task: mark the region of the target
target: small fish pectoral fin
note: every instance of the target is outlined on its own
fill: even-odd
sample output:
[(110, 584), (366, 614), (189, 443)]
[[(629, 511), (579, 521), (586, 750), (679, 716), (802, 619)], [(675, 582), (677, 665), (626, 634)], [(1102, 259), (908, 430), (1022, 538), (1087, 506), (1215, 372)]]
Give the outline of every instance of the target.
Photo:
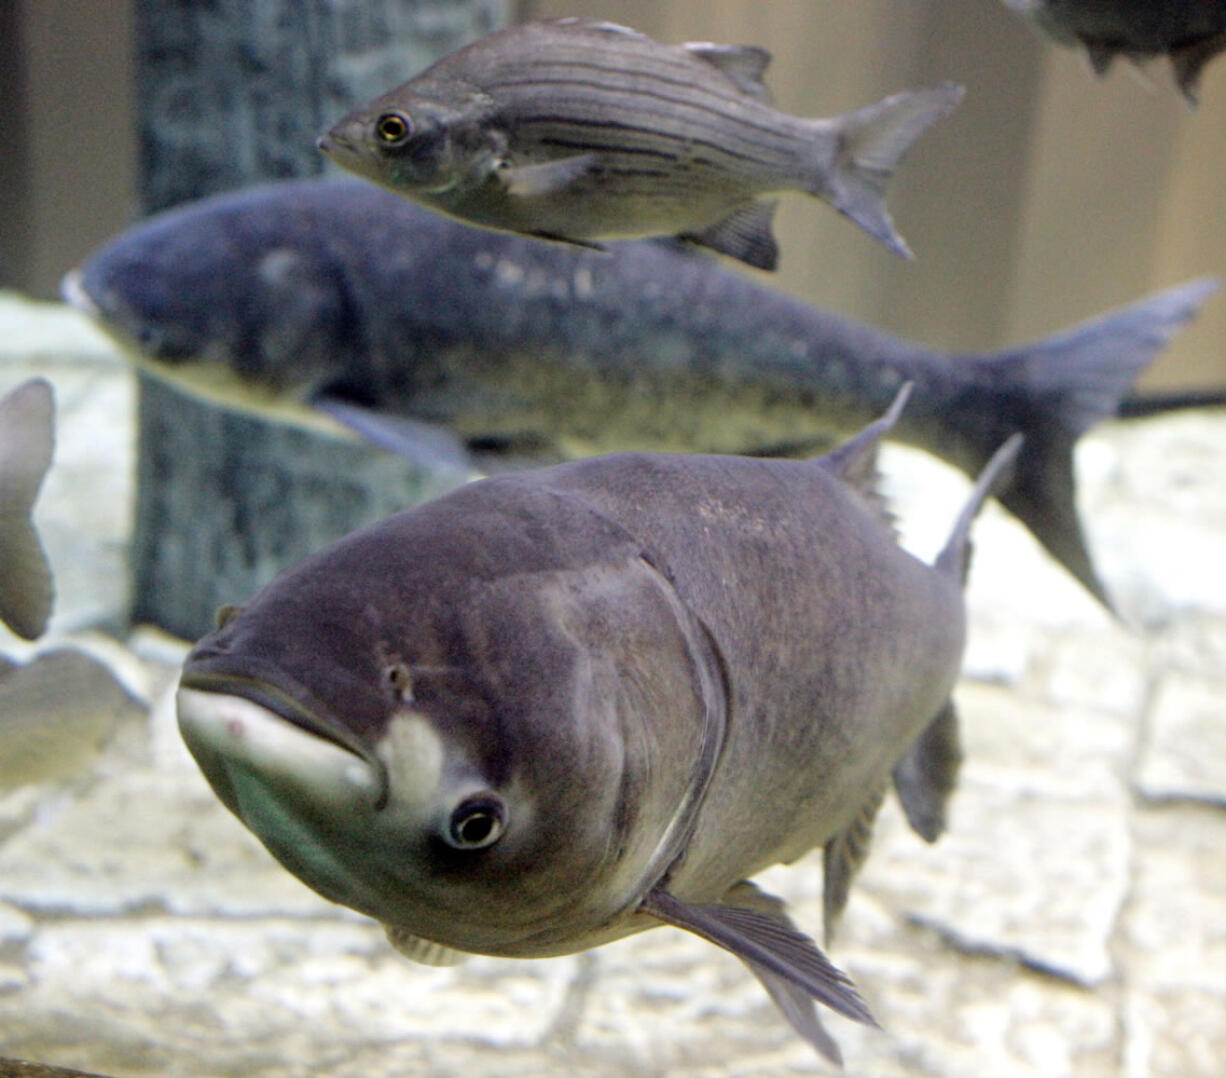
[(559, 194), (593, 169), (599, 159), (596, 153), (587, 153), (535, 164), (517, 166), (507, 165), (500, 170), (499, 174), (508, 194), (517, 198), (547, 197)]
[(894, 786), (911, 827), (928, 842), (935, 842), (945, 830), (948, 801), (955, 787), (962, 758), (956, 710), (951, 699), (922, 732), (893, 770)]
[(710, 64), (722, 72), (745, 94), (765, 103), (770, 103), (771, 95), (763, 81), (765, 71), (771, 60), (771, 52), (759, 46), (747, 45), (732, 45), (707, 42), (687, 42), (682, 47), (692, 55)]
[(778, 247), (772, 231), (773, 217), (777, 202), (760, 200), (748, 203), (717, 223), (701, 230), (682, 233), (679, 238), (717, 251), (759, 269), (770, 271), (776, 270), (778, 260)]
[(800, 932), (784, 917), (738, 906), (687, 904), (659, 887), (647, 895), (639, 907), (640, 911), (700, 936), (750, 964), (801, 989), (816, 1001), (853, 1020), (876, 1027), (877, 1022), (847, 976), (830, 962), (809, 937)]
[(438, 967), (452, 966), (462, 962), (468, 957), (465, 953), (414, 935), (397, 926), (391, 925), (383, 925), (387, 938), (396, 951), (405, 957), (419, 964)]
[(378, 411), (324, 394), (312, 398), (311, 404), (379, 448), (394, 453), (428, 469), (463, 473), (464, 478), (475, 477), (476, 469), (461, 438), (447, 427)]
[(886, 787), (882, 786), (871, 794), (853, 820), (845, 829), (829, 839), (824, 846), (823, 907), (825, 939), (828, 944), (832, 938), (839, 918), (847, 902), (852, 881), (868, 855), (875, 819), (884, 797)]

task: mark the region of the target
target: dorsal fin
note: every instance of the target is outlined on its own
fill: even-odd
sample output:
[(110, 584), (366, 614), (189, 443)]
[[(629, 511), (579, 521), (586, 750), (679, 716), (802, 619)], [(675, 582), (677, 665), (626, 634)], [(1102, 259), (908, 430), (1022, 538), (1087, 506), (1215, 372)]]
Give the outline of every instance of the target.
[(895, 520), (879, 490), (880, 474), (878, 467), (878, 452), (881, 441), (895, 425), (911, 393), (912, 384), (908, 382), (901, 387), (887, 412), (852, 438), (818, 459), (817, 463), (861, 495), (866, 505), (885, 527), (896, 533)]
[(709, 63), (731, 79), (742, 92), (765, 103), (770, 103), (771, 96), (763, 81), (764, 73), (771, 60), (771, 53), (762, 47), (751, 45), (733, 45), (708, 42), (689, 42), (681, 46), (695, 57)]
[(1004, 487), (1009, 472), (1018, 455), (1024, 440), (1020, 433), (1015, 433), (1006, 440), (990, 459), (981, 472), (957, 520), (945, 546), (937, 557), (934, 565), (937, 570), (953, 577), (964, 585), (969, 566), (971, 546), (969, 537), (971, 526), (985, 500), (999, 487)]

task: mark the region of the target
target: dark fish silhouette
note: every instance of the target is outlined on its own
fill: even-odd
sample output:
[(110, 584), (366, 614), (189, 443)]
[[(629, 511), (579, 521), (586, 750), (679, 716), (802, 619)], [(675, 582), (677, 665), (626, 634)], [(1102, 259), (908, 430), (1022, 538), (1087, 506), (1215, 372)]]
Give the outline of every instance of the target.
[(697, 43), (670, 46), (613, 23), (571, 18), (522, 24), (493, 33), (445, 57), (413, 79), (347, 115), (319, 140), (319, 148), (343, 167), (435, 209), (484, 227), (582, 244), (611, 239), (675, 234), (765, 269), (774, 269), (778, 252), (770, 229), (774, 205), (762, 198), (794, 189), (822, 198), (898, 254), (910, 253), (890, 222), (882, 197), (894, 167), (919, 136), (960, 101), (963, 89), (951, 84), (898, 95), (836, 119), (806, 120), (772, 108), (761, 79), (770, 57), (763, 48)]
[(1199, 83), (1204, 66), (1226, 48), (1226, 0), (1002, 0), (1006, 5), (1031, 19), (1058, 42), (1081, 45), (1096, 73), (1104, 75), (1118, 55), (1139, 62), (1164, 54), (1170, 60), (1177, 86), (1191, 105), (1197, 104)]
[(321, 894), (379, 920), (405, 955), (437, 964), (467, 952), (531, 958), (572, 953), (667, 922), (695, 933), (744, 959), (800, 1034), (833, 1059), (838, 1050), (818, 1020), (813, 1000), (859, 1022), (874, 1021), (851, 983), (748, 877), (818, 847), (824, 848), (826, 927), (836, 920), (867, 847), (873, 817), (891, 779), (914, 828), (929, 841), (940, 835), (959, 760), (952, 692), (964, 644), (963, 584), (971, 520), (1021, 440), (1016, 434), (990, 461), (933, 567), (902, 551), (872, 488), (878, 442), (902, 409), (905, 389), (889, 414), (830, 455), (807, 461), (657, 454), (621, 454), (485, 479), (361, 530), (282, 575), (198, 644), (186, 661), (178, 695), (180, 731), (217, 794), (285, 866)]
[(37, 377), (21, 384), (0, 399), (0, 618), (15, 634), (31, 640), (41, 635), (49, 619), (53, 595), (52, 573), (30, 515), (52, 458), (54, 437), (54, 399), (50, 384)]
[(891, 436), (929, 451), (974, 476), (1011, 432), (1026, 436), (1013, 484), (1000, 496), (1052, 554), (1097, 597), (1105, 598), (1084, 545), (1074, 503), (1073, 446), (1083, 432), (1116, 409), (1138, 375), (1219, 286), (1212, 279), (1185, 284), (1043, 340), (986, 356), (956, 355), (913, 344), (784, 296), (665, 241), (612, 244), (607, 255), (465, 227), (363, 183), (309, 180), (216, 198), (164, 214), (135, 227), (103, 248), (65, 282), (65, 296), (134, 348), (145, 365), (231, 403), (266, 411), (309, 400), (389, 448), (470, 474), (474, 464), (497, 470), (501, 458), (548, 460), (626, 449), (782, 454), (812, 452), (880, 415), (904, 381), (914, 384), (910, 405)]

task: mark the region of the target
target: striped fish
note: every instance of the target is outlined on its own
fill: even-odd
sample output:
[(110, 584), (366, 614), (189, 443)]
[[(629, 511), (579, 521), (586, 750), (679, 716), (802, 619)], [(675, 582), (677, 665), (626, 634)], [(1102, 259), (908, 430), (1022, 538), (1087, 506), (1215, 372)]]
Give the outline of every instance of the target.
[(695, 43), (667, 46), (626, 27), (579, 18), (523, 24), (492, 34), (444, 58), (417, 77), (347, 115), (319, 140), (318, 147), (339, 165), (439, 211), (483, 227), (591, 246), (605, 239), (676, 235), (767, 270), (776, 267), (777, 248), (771, 229), (774, 193), (804, 191), (830, 203), (897, 254), (910, 255), (884, 207), (883, 191), (897, 163), (923, 131), (957, 105), (963, 89), (953, 84), (900, 94), (834, 119), (804, 119), (773, 109), (762, 79), (770, 54), (758, 47)]

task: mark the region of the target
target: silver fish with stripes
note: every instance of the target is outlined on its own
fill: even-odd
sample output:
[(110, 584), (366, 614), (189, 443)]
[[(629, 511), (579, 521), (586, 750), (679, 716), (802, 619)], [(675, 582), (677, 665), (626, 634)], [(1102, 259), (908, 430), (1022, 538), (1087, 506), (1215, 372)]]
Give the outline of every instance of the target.
[(420, 75), (348, 114), (317, 142), (319, 149), (341, 166), (409, 198), (471, 224), (592, 247), (610, 239), (674, 235), (764, 269), (775, 269), (779, 253), (772, 233), (773, 195), (794, 190), (820, 197), (896, 253), (911, 255), (885, 209), (884, 190), (898, 162), (925, 130), (957, 105), (964, 90), (954, 83), (892, 95), (878, 103), (834, 118), (808, 120), (773, 108), (762, 78), (771, 55), (760, 47), (709, 43), (663, 44), (624, 26), (582, 18), (520, 24), (487, 36), (439, 60)]

